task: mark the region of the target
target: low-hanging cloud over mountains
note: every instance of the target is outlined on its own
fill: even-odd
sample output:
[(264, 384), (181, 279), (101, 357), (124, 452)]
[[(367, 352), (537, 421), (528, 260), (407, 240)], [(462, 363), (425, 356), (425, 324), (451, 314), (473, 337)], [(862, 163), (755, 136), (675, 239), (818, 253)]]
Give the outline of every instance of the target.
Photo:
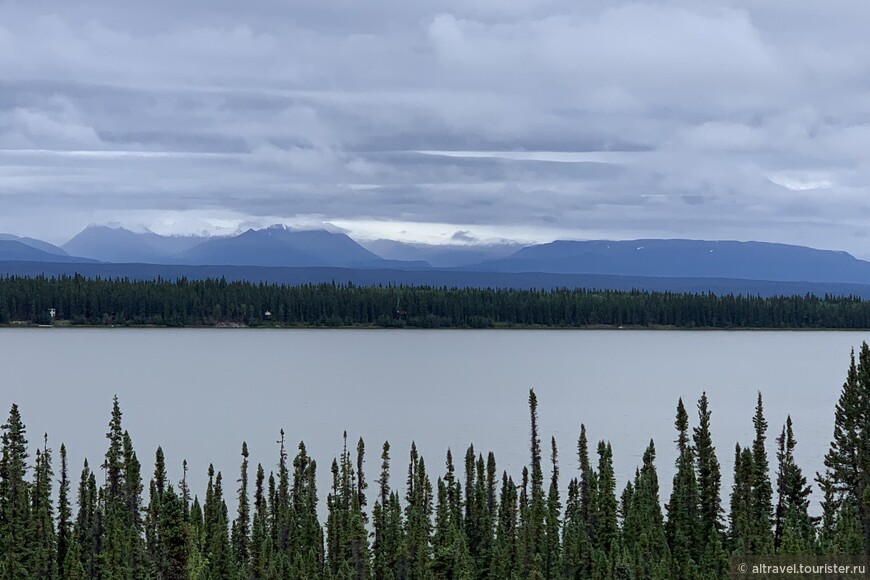
[(360, 237), (446, 242), (458, 232), (472, 240), (514, 239), (528, 242), (567, 238), (691, 237), (768, 240), (844, 249), (863, 256), (870, 203), (866, 146), (870, 139), (870, 41), (865, 30), (870, 4), (852, 0), (830, 5), (767, 0), (761, 2), (447, 1), (267, 1), (251, 5), (225, 1), (122, 3), (89, 1), (0, 4), (0, 230), (63, 242), (89, 222), (119, 221), (165, 233), (226, 232), (271, 223), (330, 222)]

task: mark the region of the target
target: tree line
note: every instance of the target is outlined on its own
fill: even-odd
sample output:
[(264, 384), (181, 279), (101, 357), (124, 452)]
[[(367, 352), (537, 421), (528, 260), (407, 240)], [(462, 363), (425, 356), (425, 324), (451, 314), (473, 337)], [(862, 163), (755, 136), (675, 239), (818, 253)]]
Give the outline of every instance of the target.
[[(582, 424), (570, 469), (562, 466), (555, 439), (540, 441), (536, 393), (529, 391), (530, 430), (529, 461), (520, 474), (499, 473), (495, 457), (470, 446), (460, 459), (448, 449), (441, 467), (428, 464), (412, 443), (402, 490), (390, 481), (393, 451), (388, 441), (380, 449), (380, 468), (370, 489), (364, 440), (352, 445), (345, 433), (343, 450), (330, 464), (331, 484), (325, 495), (326, 522), (318, 518), (317, 464), (300, 442), (291, 459), (282, 430), (276, 467), (251, 469), (247, 445), (241, 445), (241, 464), (233, 485), (210, 465), (203, 500), (188, 487), (185, 461), (182, 480), (170, 483), (162, 449), (157, 448), (151, 477), (145, 476), (130, 434), (124, 429), (119, 402), (115, 397), (107, 434), (107, 451), (99, 467), (84, 461), (77, 483), (73, 481), (64, 444), (59, 447), (59, 469), (46, 435), (30, 458), (26, 428), (15, 404), (2, 428), (2, 457), (0, 461), (0, 580), (55, 579), (192, 579), (436, 580), (632, 578), (670, 579), (725, 578), (733, 554), (864, 555), (870, 548), (870, 347), (865, 343), (851, 360), (836, 409), (833, 439), (815, 481), (821, 492), (821, 517), (809, 514), (811, 486), (794, 453), (797, 446), (790, 417), (775, 437), (775, 457), (768, 457), (768, 427), (760, 393), (753, 418), (754, 440), (735, 447), (734, 476), (727, 506), (723, 504), (720, 463), (711, 433), (712, 415), (706, 393), (699, 399), (694, 427), (682, 399), (676, 404), (674, 448), (668, 450), (676, 465), (670, 497), (660, 498), (656, 447), (651, 440), (633, 477), (618, 494), (611, 445), (604, 440), (592, 445)], [(238, 509), (231, 516), (224, 497), (235, 493)], [(563, 477), (568, 481), (566, 496), (561, 494)]]
[(227, 324), (253, 326), (360, 326), (428, 328), (561, 327), (784, 328), (822, 328), (855, 329), (870, 328), (870, 303), (853, 296), (761, 296), (574, 289), (536, 290), (456, 288), (416, 286), (362, 286), (325, 283), (294, 286), (221, 280), (169, 280), (91, 279), (76, 275), (56, 277), (0, 277), (0, 324), (23, 323), (51, 324), (50, 310), (63, 324), (114, 325), (206, 326)]

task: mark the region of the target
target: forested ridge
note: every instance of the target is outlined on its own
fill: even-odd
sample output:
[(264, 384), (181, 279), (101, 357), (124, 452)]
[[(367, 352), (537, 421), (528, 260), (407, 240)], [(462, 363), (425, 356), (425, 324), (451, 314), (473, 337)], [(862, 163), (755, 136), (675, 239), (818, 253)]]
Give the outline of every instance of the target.
[[(576, 444), (561, 461), (555, 438), (541, 442), (535, 391), (529, 391), (530, 426), (529, 461), (519, 474), (499, 472), (495, 456), (469, 447), (462, 458), (451, 455), (427, 463), (412, 443), (407, 460), (407, 478), (398, 485), (389, 480), (394, 452), (387, 441), (378, 449), (380, 469), (373, 475), (367, 468), (365, 441), (346, 442), (330, 466), (332, 486), (324, 494), (316, 488), (317, 463), (300, 442), (292, 459), (281, 430), (275, 468), (249, 465), (247, 444), (242, 443), (239, 473), (226, 477), (209, 466), (207, 487), (202, 495), (188, 486), (186, 460), (181, 481), (169, 482), (162, 448), (157, 448), (150, 477), (145, 473), (131, 435), (123, 428), (121, 407), (115, 397), (107, 434), (107, 451), (99, 466), (84, 461), (77, 482), (62, 443), (56, 456), (46, 434), (31, 457), (27, 431), (19, 409), (14, 403), (2, 430), (0, 469), (0, 580), (55, 579), (202, 579), (427, 580), (631, 578), (680, 579), (725, 578), (733, 555), (865, 555), (870, 547), (870, 347), (865, 343), (851, 361), (836, 409), (832, 444), (814, 480), (822, 495), (820, 518), (810, 515), (808, 474), (795, 461), (796, 442), (790, 417), (782, 428), (769, 435), (760, 392), (756, 403), (753, 441), (735, 447), (734, 482), (729, 495), (722, 492), (719, 453), (711, 434), (712, 413), (706, 393), (698, 400), (694, 422), (682, 400), (676, 404), (674, 443), (658, 449), (651, 440), (632, 481), (617, 491), (611, 445), (604, 439), (593, 445), (581, 423)], [(660, 497), (656, 464), (661, 453), (676, 465), (670, 498)], [(235, 493), (238, 509), (230, 515), (225, 497)], [(319, 520), (318, 502), (325, 500), (326, 521)], [(768, 455), (770, 436), (774, 436), (776, 453)]]
[(124, 325), (211, 326), (216, 325), (332, 327), (355, 326), (430, 328), (572, 327), (789, 328), (870, 329), (870, 304), (857, 297), (803, 295), (774, 297), (634, 291), (570, 289), (552, 290), (531, 290), (340, 285), (327, 283), (295, 286), (219, 280), (167, 280), (91, 279), (80, 276), (56, 277), (0, 277), (0, 324), (25, 323), (50, 324), (49, 309), (55, 309), (55, 322), (76, 325)]

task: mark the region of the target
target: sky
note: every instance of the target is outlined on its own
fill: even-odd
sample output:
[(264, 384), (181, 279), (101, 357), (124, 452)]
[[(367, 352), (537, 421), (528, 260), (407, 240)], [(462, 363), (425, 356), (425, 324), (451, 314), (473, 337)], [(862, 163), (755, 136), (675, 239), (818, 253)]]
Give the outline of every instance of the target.
[(543, 242), (558, 239), (696, 238), (774, 241), (845, 250), (870, 258), (870, 156), (870, 2), (843, 0), (835, 4), (787, 0), (626, 2), (618, 0), (264, 0), (248, 4), (234, 0), (25, 2), (0, 0), (0, 231), (62, 243), (90, 223), (116, 223), (166, 234), (221, 234), (280, 222), (299, 227), (333, 226), (361, 239), (386, 238), (433, 243)]

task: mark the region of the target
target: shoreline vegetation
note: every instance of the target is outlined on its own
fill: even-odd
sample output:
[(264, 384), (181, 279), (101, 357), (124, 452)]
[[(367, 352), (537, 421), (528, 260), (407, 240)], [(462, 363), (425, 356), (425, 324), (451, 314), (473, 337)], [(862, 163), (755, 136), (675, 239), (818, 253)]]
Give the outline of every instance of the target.
[[(206, 490), (190, 490), (186, 460), (181, 481), (170, 482), (162, 448), (156, 450), (148, 488), (131, 434), (124, 429), (119, 401), (115, 397), (108, 427), (106, 456), (98, 468), (84, 461), (77, 486), (62, 443), (57, 467), (47, 433), (40, 441), (30, 462), (30, 444), (20, 410), (14, 403), (2, 428), (0, 468), (0, 579), (123, 579), (502, 580), (570, 580), (584, 578), (691, 579), (728, 577), (730, 568), (742, 556), (866, 556), (870, 550), (870, 348), (865, 342), (851, 360), (836, 408), (832, 443), (815, 477), (795, 462), (796, 445), (791, 418), (769, 435), (761, 392), (752, 418), (753, 441), (735, 446), (733, 487), (723, 495), (719, 458), (731, 442), (713, 442), (711, 405), (705, 392), (691, 414), (680, 398), (675, 411), (675, 439), (658, 448), (651, 439), (632, 480), (618, 491), (609, 441), (590, 442), (581, 423), (575, 447), (560, 461), (556, 440), (540, 441), (536, 392), (529, 390), (529, 461), (519, 474), (499, 472), (495, 456), (470, 446), (461, 459), (450, 452), (429, 465), (411, 443), (406, 480), (398, 485), (389, 480), (394, 452), (386, 441), (380, 449), (380, 470), (374, 478), (366, 466), (366, 444), (361, 438), (354, 446), (345, 433), (343, 447), (330, 464), (331, 484), (325, 494), (317, 490), (317, 463), (300, 441), (292, 459), (281, 429), (275, 470), (249, 466), (247, 443), (241, 443), (239, 476), (228, 481), (210, 465)], [(676, 467), (670, 497), (660, 497), (657, 470), (659, 448)], [(813, 484), (821, 490), (821, 517), (811, 516), (809, 506)], [(224, 497), (237, 496), (237, 512), (230, 515)], [(318, 502), (326, 503), (326, 522), (319, 520)], [(776, 452), (767, 453), (771, 435)]]
[(293, 286), (219, 280), (167, 280), (91, 279), (80, 276), (42, 277), (11, 277), (0, 277), (0, 327), (163, 327), (224, 328), (361, 328), (467, 329), (786, 330), (870, 330), (870, 302), (854, 296), (761, 296), (577, 289), (533, 290), (458, 288), (415, 286), (363, 286), (324, 283)]

